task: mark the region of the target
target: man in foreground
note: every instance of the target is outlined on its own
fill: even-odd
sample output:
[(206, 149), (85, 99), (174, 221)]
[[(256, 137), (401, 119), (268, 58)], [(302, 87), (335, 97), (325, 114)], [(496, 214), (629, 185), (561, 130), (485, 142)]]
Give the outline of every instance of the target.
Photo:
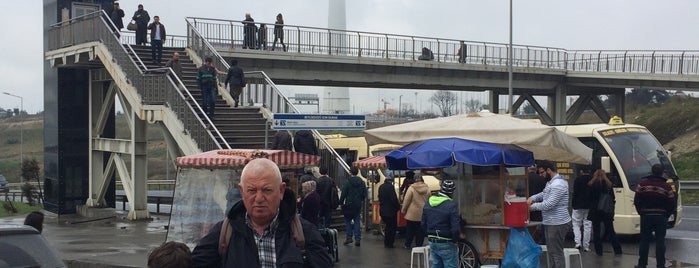
[[(304, 219), (300, 219), (305, 240), (303, 253), (296, 243), (291, 226), (296, 216), (294, 195), (285, 194), (286, 185), (282, 181), (281, 174), (276, 164), (269, 159), (259, 158), (250, 161), (242, 171), (239, 187), (242, 197), (242, 202), (236, 203), (227, 215), (230, 226), (224, 226), (232, 232), (228, 242), (220, 243), (223, 222), (217, 223), (206, 236), (201, 239), (192, 253), (192, 267), (273, 267), (331, 267), (332, 261), (325, 248), (325, 243), (315, 226)], [(222, 254), (218, 253), (221, 247), (225, 250)]]

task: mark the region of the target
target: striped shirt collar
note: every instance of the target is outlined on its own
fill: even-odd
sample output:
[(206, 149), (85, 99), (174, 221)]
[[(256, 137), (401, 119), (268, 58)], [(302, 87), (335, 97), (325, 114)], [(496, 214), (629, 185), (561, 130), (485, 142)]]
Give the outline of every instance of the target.
[(278, 229), (279, 223), (278, 219), (279, 213), (278, 211), (277, 214), (272, 221), (272, 223), (264, 230), (262, 234), (258, 234), (256, 230), (253, 226), (249, 214), (246, 213), (245, 218), (246, 225), (253, 231), (255, 242), (257, 246), (258, 256), (259, 262), (261, 268), (276, 268), (276, 260), (275, 237), (276, 232)]

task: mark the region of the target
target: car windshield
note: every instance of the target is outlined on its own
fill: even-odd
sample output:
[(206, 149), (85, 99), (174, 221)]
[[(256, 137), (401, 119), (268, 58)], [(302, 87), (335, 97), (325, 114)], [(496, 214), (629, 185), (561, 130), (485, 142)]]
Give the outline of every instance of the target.
[(671, 163), (668, 156), (662, 146), (646, 128), (629, 127), (602, 131), (600, 133), (604, 139), (609, 145), (616, 156), (619, 164), (627, 179), (630, 189), (635, 189), (640, 179), (650, 174), (651, 166), (655, 164), (662, 164), (665, 168), (665, 172), (664, 176), (667, 178), (677, 178), (674, 168)]

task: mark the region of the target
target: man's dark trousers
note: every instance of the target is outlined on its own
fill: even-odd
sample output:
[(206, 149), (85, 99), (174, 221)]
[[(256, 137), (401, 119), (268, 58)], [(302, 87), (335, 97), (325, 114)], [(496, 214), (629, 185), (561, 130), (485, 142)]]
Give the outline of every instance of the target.
[(161, 64), (162, 56), (162, 52), (163, 48), (162, 44), (162, 40), (156, 40), (152, 39), (151, 42), (151, 50), (152, 60), (154, 63)]
[(646, 267), (648, 258), (649, 246), (650, 241), (652, 238), (653, 232), (655, 232), (655, 243), (657, 267), (665, 267), (665, 253), (666, 249), (665, 245), (665, 241), (667, 222), (668, 218), (663, 215), (641, 215), (641, 225), (639, 251), (639, 258), (638, 267)]
[(395, 215), (391, 217), (381, 217), (384, 222), (386, 226), (385, 225), (384, 236), (385, 234), (384, 241), (384, 246), (387, 247), (393, 247), (394, 245), (395, 238), (397, 226), (397, 215)]

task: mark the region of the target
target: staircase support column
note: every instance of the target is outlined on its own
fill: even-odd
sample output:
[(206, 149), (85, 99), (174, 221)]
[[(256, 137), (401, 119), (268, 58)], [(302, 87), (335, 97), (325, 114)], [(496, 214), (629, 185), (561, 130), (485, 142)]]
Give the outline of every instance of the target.
[(150, 217), (147, 205), (147, 122), (138, 118), (136, 112), (132, 110), (131, 115), (132, 120), (131, 125), (131, 137), (132, 141), (131, 146), (131, 179), (129, 182), (133, 193), (133, 197), (130, 201), (131, 205), (127, 218), (131, 220), (146, 219)]
[(92, 81), (89, 93), (89, 123), (90, 127), (89, 140), (89, 149), (90, 153), (89, 162), (89, 177), (88, 198), (86, 201), (86, 207), (103, 207), (107, 205), (105, 198), (106, 193), (111, 183), (113, 172), (113, 167), (110, 162), (105, 166), (105, 159), (109, 154), (97, 146), (96, 140), (105, 138), (104, 131), (107, 122), (114, 112), (114, 102), (117, 88), (114, 82)]

